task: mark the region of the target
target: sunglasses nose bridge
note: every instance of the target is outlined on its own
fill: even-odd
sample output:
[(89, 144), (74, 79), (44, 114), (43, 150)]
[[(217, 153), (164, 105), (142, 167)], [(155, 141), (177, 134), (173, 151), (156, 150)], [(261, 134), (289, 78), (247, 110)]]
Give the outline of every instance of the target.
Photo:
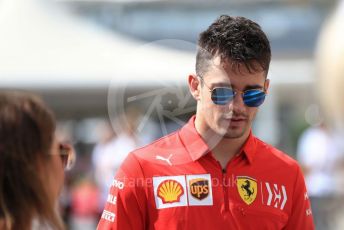
[(237, 90), (233, 90), (233, 102), (235, 102), (235, 100), (239, 100), (240, 102), (240, 99), (243, 105), (244, 103), (244, 91)]
[(230, 104), (231, 107), (234, 112), (239, 113), (243, 113), (245, 110), (246, 105), (245, 104), (243, 96), (244, 96), (244, 92), (236, 90), (235, 92), (234, 90), (234, 97)]

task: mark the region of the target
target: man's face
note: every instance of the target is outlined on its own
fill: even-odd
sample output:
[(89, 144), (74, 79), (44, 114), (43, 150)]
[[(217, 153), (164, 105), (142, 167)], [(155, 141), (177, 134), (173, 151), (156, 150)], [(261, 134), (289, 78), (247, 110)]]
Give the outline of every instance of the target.
[[(200, 96), (198, 106), (197, 115), (202, 121), (203, 130), (210, 130), (225, 138), (239, 138), (244, 135), (248, 135), (249, 132), (258, 109), (257, 107), (249, 107), (245, 105), (240, 92), (251, 89), (267, 89), (269, 85), (269, 80), (266, 80), (266, 73), (262, 71), (250, 73), (244, 65), (240, 65), (240, 67), (235, 69), (232, 68), (231, 62), (227, 62), (217, 65), (212, 65), (203, 77), (203, 83), (199, 84)], [(216, 87), (231, 87), (233, 90), (238, 92), (234, 99), (225, 105), (215, 105), (211, 99), (211, 90)]]

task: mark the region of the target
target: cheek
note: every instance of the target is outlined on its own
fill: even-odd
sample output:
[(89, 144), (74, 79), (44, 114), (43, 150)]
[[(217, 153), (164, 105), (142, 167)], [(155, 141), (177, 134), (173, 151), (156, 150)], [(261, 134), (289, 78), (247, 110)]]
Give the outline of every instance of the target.
[(250, 120), (253, 120), (255, 117), (257, 113), (258, 109), (256, 108), (252, 108), (248, 107), (247, 111), (248, 115), (250, 118)]
[(220, 112), (223, 106), (219, 106), (215, 105), (211, 99), (211, 97), (210, 93), (206, 91), (202, 91), (200, 103), (201, 103), (202, 109), (205, 113), (216, 113), (214, 112), (218, 111)]
[[(62, 163), (62, 162), (59, 155), (53, 155), (52, 158), (51, 174), (51, 180), (55, 181), (56, 182), (56, 186), (58, 187), (62, 187), (64, 179), (64, 169)], [(60, 188), (56, 188), (58, 189)]]
[(207, 94), (206, 93), (202, 93), (200, 98), (199, 105), (201, 106), (201, 110), (203, 115), (208, 116), (212, 113), (213, 108), (213, 104), (211, 100)]
[(203, 91), (201, 91), (200, 97), (200, 101), (203, 108), (207, 108), (211, 107), (213, 103), (212, 104), (211, 97), (208, 93), (209, 92)]
[(204, 100), (202, 103), (202, 114), (208, 117), (208, 119), (214, 120), (212, 119), (214, 119), (220, 114), (222, 110), (211, 101)]
[(213, 130), (217, 130), (225, 127), (228, 126), (223, 119), (223, 118), (228, 112), (225, 107), (227, 106), (219, 106), (212, 104), (214, 105), (208, 106), (208, 107), (204, 109), (203, 113), (208, 124)]
[(208, 124), (210, 126), (215, 129), (217, 129), (220, 127), (226, 127), (224, 126), (228, 123), (222, 124), (223, 121), (222, 118), (225, 116), (230, 116), (233, 106), (231, 102), (227, 105), (222, 106), (214, 104), (212, 100), (211, 99), (211, 95), (207, 93), (209, 92), (204, 92), (200, 95), (201, 97), (199, 103), (200, 103), (202, 115)]

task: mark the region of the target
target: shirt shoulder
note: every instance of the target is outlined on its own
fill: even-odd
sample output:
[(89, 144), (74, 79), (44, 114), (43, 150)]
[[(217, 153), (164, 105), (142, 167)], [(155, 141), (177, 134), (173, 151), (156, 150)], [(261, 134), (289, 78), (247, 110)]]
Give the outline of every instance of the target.
[(282, 167), (286, 170), (290, 170), (292, 169), (297, 171), (299, 169), (299, 165), (297, 161), (290, 156), (284, 152), (269, 144), (257, 138), (256, 139), (256, 145), (257, 143), (256, 150), (256, 160), (260, 162), (264, 162), (270, 165), (270, 164), (275, 166)]
[(139, 164), (145, 169), (148, 164), (150, 168), (154, 165), (171, 166), (179, 165), (188, 163), (192, 161), (191, 157), (186, 149), (184, 144), (180, 137), (179, 133), (180, 129), (170, 134), (162, 137), (151, 143), (140, 148), (136, 149), (130, 153), (134, 157), (135, 157)]

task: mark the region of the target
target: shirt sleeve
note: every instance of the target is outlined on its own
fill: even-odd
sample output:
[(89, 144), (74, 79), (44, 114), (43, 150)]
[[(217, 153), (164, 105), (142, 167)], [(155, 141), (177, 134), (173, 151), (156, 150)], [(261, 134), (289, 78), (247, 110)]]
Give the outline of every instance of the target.
[(305, 183), (300, 167), (297, 164), (297, 169), (295, 185), (293, 193), (292, 202), (292, 207), (290, 215), (287, 226), (286, 225), (285, 230), (311, 230), (315, 229), (313, 219), (311, 208), (310, 200), (309, 200)]
[(146, 198), (144, 186), (144, 177), (139, 163), (133, 154), (130, 153), (119, 169), (112, 183), (104, 210), (97, 228), (99, 230), (115, 230), (119, 229), (124, 230), (136, 230), (145, 229), (146, 223)]

